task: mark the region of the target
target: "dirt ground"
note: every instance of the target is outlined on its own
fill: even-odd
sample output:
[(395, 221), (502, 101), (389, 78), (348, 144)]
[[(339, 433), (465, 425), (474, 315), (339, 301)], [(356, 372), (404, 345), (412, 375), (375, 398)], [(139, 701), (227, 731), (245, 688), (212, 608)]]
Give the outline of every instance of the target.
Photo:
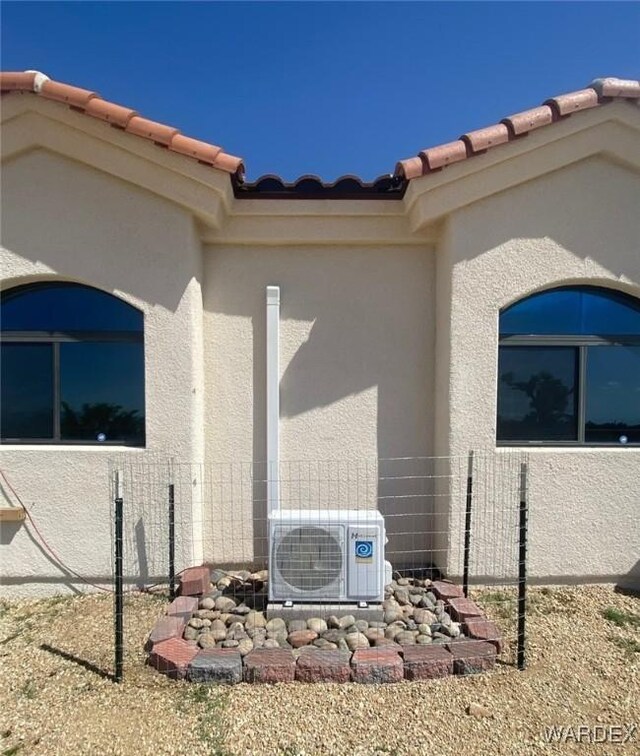
[[(0, 603), (0, 753), (9, 754), (183, 754), (308, 756), (319, 754), (359, 756), (396, 755), (583, 753), (586, 746), (575, 738), (609, 740), (590, 748), (598, 753), (640, 753), (640, 599), (600, 586), (586, 588), (531, 588), (528, 617), (528, 668), (522, 673), (503, 662), (494, 672), (478, 676), (380, 686), (337, 685), (333, 684), (217, 687), (170, 681), (145, 665), (144, 640), (166, 603), (163, 597), (136, 593), (126, 598), (126, 663), (124, 683), (116, 685), (110, 677), (113, 667), (113, 601), (110, 594)], [(546, 742), (545, 728), (567, 725), (566, 742)], [(510, 633), (514, 627), (499, 603), (494, 605), (497, 618)], [(478, 703), (491, 715), (478, 717), (467, 713), (467, 706)], [(614, 742), (627, 737), (633, 724), (639, 727), (624, 744)]]

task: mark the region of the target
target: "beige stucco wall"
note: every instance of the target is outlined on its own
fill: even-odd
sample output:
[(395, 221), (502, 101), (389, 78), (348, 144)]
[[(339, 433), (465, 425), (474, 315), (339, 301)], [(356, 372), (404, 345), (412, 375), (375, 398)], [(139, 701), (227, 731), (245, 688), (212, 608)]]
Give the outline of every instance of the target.
[[(147, 450), (121, 450), (125, 464), (134, 465), (154, 452), (197, 460), (202, 457), (202, 341), (201, 252), (192, 217), (175, 204), (87, 166), (43, 150), (31, 150), (4, 163), (2, 171), (2, 278), (4, 287), (37, 279), (59, 278), (86, 283), (121, 297), (144, 311), (145, 332), (146, 408)], [(108, 459), (118, 450), (111, 447), (3, 446), (0, 450), (0, 464), (35, 519), (44, 536), (69, 567), (95, 582), (111, 576), (111, 503), (109, 499)], [(2, 524), (0, 555), (3, 593), (35, 594), (87, 587), (63, 573), (51, 562), (23, 525)], [(162, 564), (158, 549), (157, 515), (149, 513), (155, 504), (151, 498), (128, 503), (128, 533), (126, 566), (154, 574)], [(191, 562), (193, 542), (190, 523), (181, 523), (179, 560)], [(137, 522), (146, 510), (147, 521)]]
[[(207, 406), (205, 416), (207, 461), (219, 464), (266, 460), (265, 287), (271, 284), (281, 286), (281, 455), (284, 478), (292, 477), (292, 486), (283, 485), (283, 505), (292, 508), (310, 506), (376, 506), (377, 480), (361, 466), (378, 458), (432, 455), (433, 449), (434, 262), (432, 249), (427, 244), (410, 247), (368, 246), (326, 246), (252, 247), (208, 245), (205, 251), (204, 343)], [(213, 503), (207, 514), (209, 524), (205, 541), (215, 547), (209, 558), (250, 559), (264, 557), (266, 503), (251, 501), (252, 489), (247, 485)], [(407, 527), (397, 518), (389, 518), (392, 550), (406, 548), (394, 534)], [(417, 500), (396, 500), (396, 512), (419, 506)], [(421, 519), (414, 517), (415, 530), (426, 530)], [(287, 465), (302, 459), (303, 466)], [(235, 535), (215, 538), (225, 531)]]
[[(458, 210), (450, 215), (438, 254), (438, 278), (450, 279), (451, 293), (438, 310), (438, 339), (436, 392), (438, 449), (461, 455), (469, 448), (490, 449), (495, 445), (498, 314), (501, 308), (535, 291), (565, 283), (589, 283), (617, 288), (640, 295), (640, 223), (638, 212), (640, 177), (632, 170), (601, 157), (592, 157)], [(625, 578), (638, 582), (640, 550), (640, 500), (637, 483), (640, 455), (637, 449), (569, 449), (529, 448), (530, 574), (540, 579)], [(460, 564), (460, 540), (455, 536), (462, 517), (461, 499), (454, 500), (449, 527), (449, 569), (456, 570)]]
[[(460, 571), (466, 453), (476, 448), (488, 475), (476, 484), (476, 500), (495, 512), (495, 465), (509, 464), (512, 452), (495, 448), (497, 330), (499, 309), (545, 286), (582, 282), (613, 286), (640, 296), (638, 199), (637, 108), (616, 104), (575, 116), (507, 146), (412, 182), (403, 201), (233, 200), (228, 176), (40, 98), (9, 98), (3, 111), (2, 286), (55, 277), (97, 286), (138, 306), (145, 314), (147, 450), (117, 450), (128, 473), (147, 472), (137, 500), (129, 502), (126, 564), (133, 575), (165, 572), (166, 523), (158, 519), (165, 495), (147, 462), (175, 457), (178, 506), (178, 567), (206, 559), (218, 562), (261, 562), (266, 551), (265, 495), (250, 463), (265, 458), (265, 286), (281, 286), (281, 451), (288, 476), (282, 491), (289, 506), (378, 506), (387, 517), (390, 558), (397, 564), (432, 559), (454, 575)], [(639, 514), (636, 481), (640, 452), (633, 449), (529, 449), (530, 573), (537, 579), (638, 579)], [(56, 551), (71, 568), (96, 582), (111, 575), (110, 447), (1, 447), (0, 463)], [(24, 526), (1, 525), (0, 591), (23, 594), (86, 588), (52, 564)], [(430, 478), (420, 490), (382, 482), (376, 459), (436, 455), (442, 459), (394, 469), (407, 480)], [(512, 541), (494, 540), (494, 518), (480, 522), (477, 542), (501, 550), (491, 566), (475, 553), (474, 571), (513, 564)]]

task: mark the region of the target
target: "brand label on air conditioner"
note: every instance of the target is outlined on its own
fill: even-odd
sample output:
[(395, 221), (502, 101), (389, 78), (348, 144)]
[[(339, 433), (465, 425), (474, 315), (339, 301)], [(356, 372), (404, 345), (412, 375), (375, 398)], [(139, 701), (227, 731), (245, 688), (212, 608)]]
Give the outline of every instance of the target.
[(355, 540), (354, 543), (356, 563), (369, 563), (373, 561), (373, 540)]

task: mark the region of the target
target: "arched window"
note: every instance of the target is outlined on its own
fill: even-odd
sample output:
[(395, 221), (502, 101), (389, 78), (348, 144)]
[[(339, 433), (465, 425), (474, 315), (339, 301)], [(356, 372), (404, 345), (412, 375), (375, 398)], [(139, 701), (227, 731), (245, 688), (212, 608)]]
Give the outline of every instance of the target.
[(0, 295), (1, 375), (0, 434), (4, 443), (112, 443), (145, 446), (143, 315), (136, 308), (105, 292), (75, 283), (42, 282), (9, 289)]
[(503, 444), (532, 443), (600, 445), (640, 444), (640, 300), (614, 290), (589, 286), (568, 286), (540, 292), (512, 305), (501, 312), (498, 375), (497, 441)]

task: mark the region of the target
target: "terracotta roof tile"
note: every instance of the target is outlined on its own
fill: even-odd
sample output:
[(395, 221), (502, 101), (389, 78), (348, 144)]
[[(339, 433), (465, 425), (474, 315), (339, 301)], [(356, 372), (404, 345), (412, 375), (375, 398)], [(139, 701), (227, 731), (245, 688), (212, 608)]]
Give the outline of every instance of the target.
[(530, 131), (549, 124), (553, 122), (553, 112), (550, 106), (543, 105), (538, 107), (517, 113), (502, 119), (501, 123), (505, 124), (509, 129), (513, 136), (518, 136), (526, 133)]
[(541, 106), (505, 117), (497, 124), (464, 134), (456, 141), (423, 150), (415, 157), (399, 161), (396, 166), (395, 175), (405, 180), (411, 180), (473, 156), (517, 138), (533, 130), (546, 126), (580, 111), (604, 105), (617, 98), (640, 100), (640, 80), (626, 80), (610, 77), (594, 80), (587, 88), (550, 98)]
[(223, 151), (220, 147), (185, 136), (181, 134), (176, 134), (172, 140), (172, 149), (177, 152), (193, 157), (202, 162), (214, 165), (216, 157)]
[(462, 141), (458, 140), (421, 151), (419, 155), (429, 170), (434, 170), (467, 158), (466, 144)]
[(0, 75), (0, 82), (2, 91), (29, 90), (33, 90), (34, 82), (36, 76), (35, 72), (2, 72)]
[(636, 99), (640, 98), (640, 81), (634, 80), (624, 80), (612, 77), (607, 78), (596, 79), (591, 85), (601, 97), (612, 97), (631, 98)]
[(85, 114), (101, 119), (125, 129), (131, 118), (137, 115), (136, 111), (101, 99), (97, 97), (90, 100), (85, 107)]
[(546, 101), (545, 104), (554, 108), (561, 117), (582, 110), (597, 107), (599, 103), (598, 93), (592, 88), (582, 90), (563, 95), (557, 96)]
[(40, 94), (45, 98), (65, 103), (77, 108), (84, 109), (90, 100), (97, 97), (96, 93), (85, 89), (54, 81), (48, 80), (42, 86)]
[(507, 126), (503, 123), (466, 133), (461, 138), (465, 143), (469, 151), (476, 153), (505, 142), (509, 140), (509, 132)]
[(157, 143), (163, 144), (169, 146), (174, 136), (179, 135), (179, 130), (170, 126), (143, 118), (139, 116), (133, 116), (127, 124), (126, 131), (135, 135), (150, 139)]
[[(505, 117), (498, 123), (466, 133), (455, 141), (422, 150), (418, 155), (398, 162), (393, 177), (382, 177), (371, 185), (366, 185), (355, 177), (344, 177), (333, 184), (326, 184), (316, 177), (301, 177), (292, 185), (287, 184), (277, 177), (264, 177), (248, 187), (247, 196), (330, 196), (358, 196), (363, 193), (384, 197), (388, 191), (399, 197), (406, 182), (482, 153), (583, 110), (605, 105), (615, 99), (640, 99), (640, 81), (608, 77), (594, 80), (587, 88), (550, 98), (543, 105)], [(65, 104), (91, 117), (97, 118), (140, 138), (148, 139), (177, 153), (232, 174), (236, 194), (244, 176), (243, 159), (224, 152), (221, 147), (182, 135), (177, 128), (143, 118), (132, 109), (104, 100), (95, 92), (52, 80), (38, 71), (0, 72), (0, 89), (2, 93), (27, 92)]]
[(33, 71), (25, 72), (0, 72), (0, 90), (3, 94), (14, 92), (29, 92), (44, 98), (61, 102), (87, 115), (107, 122), (122, 129), (135, 136), (147, 139), (164, 146), (173, 151), (217, 168), (241, 179), (244, 173), (244, 167), (242, 159), (224, 152), (221, 147), (184, 136), (176, 128), (140, 117), (135, 110), (102, 99), (94, 92), (60, 82), (51, 80), (43, 74)]

